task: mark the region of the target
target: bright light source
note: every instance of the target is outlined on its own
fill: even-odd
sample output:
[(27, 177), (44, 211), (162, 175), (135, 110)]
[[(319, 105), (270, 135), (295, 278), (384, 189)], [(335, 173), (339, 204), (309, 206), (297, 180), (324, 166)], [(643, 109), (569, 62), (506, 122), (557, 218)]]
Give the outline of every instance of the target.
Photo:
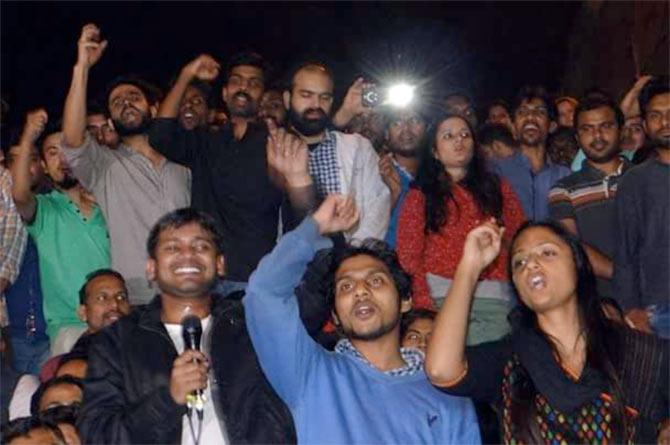
[(414, 94), (414, 87), (404, 83), (402, 83), (391, 86), (388, 91), (387, 102), (391, 105), (397, 107), (404, 107), (408, 105), (412, 101)]

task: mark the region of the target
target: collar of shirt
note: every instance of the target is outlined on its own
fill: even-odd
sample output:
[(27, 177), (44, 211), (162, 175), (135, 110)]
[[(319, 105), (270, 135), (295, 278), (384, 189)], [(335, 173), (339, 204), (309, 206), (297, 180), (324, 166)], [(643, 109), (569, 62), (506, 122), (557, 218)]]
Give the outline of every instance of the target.
[(616, 171), (610, 174), (606, 174), (601, 170), (595, 167), (588, 162), (588, 159), (584, 159), (582, 163), (582, 169), (586, 172), (604, 180), (614, 177), (619, 176), (632, 165), (625, 157), (619, 157), (620, 163)]
[(395, 160), (396, 159), (392, 158), (392, 162), (398, 172), (410, 181), (414, 180), (414, 178), (412, 174)]
[[(400, 351), (402, 358), (406, 364), (404, 366), (384, 372), (384, 374), (394, 377), (411, 376), (423, 370), (424, 356), (420, 350), (413, 348), (401, 348)], [(334, 350), (337, 353), (354, 357), (366, 364), (372, 368), (376, 369), (354, 346), (349, 339), (341, 339), (336, 345)]]

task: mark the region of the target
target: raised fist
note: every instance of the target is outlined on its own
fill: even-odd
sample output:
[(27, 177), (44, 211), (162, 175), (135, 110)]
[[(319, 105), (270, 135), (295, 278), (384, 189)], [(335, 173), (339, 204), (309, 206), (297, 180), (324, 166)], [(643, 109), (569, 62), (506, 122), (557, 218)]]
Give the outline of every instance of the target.
[(359, 218), (359, 212), (352, 197), (336, 194), (332, 194), (328, 196), (314, 213), (313, 217), (317, 224), (319, 231), (322, 235), (346, 231), (352, 228), (357, 222)]
[(48, 121), (48, 113), (43, 109), (37, 109), (28, 113), (26, 117), (26, 121), (21, 138), (21, 142), (31, 145), (38, 139), (43, 132)]
[(205, 54), (199, 56), (184, 67), (182, 71), (192, 79), (196, 78), (203, 81), (210, 81), (214, 79), (218, 76), (220, 69), (220, 64), (210, 56)]
[(102, 55), (108, 43), (106, 40), (100, 42), (100, 29), (94, 24), (87, 24), (82, 29), (81, 35), (78, 42), (78, 57), (77, 64), (84, 67), (89, 68), (96, 64)]

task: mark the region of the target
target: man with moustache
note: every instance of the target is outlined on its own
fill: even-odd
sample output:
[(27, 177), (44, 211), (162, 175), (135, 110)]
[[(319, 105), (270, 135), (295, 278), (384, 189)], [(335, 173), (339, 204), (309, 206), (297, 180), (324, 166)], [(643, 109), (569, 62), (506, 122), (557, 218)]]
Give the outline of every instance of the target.
[[(244, 289), (249, 276), (262, 256), (271, 250), (276, 240), (280, 206), (286, 194), (293, 212), (301, 219), (312, 206), (313, 196), (312, 180), (307, 169), (307, 149), (298, 138), (270, 123), (272, 129), (269, 133), (265, 122), (257, 122), (259, 103), (263, 94), (266, 71), (265, 61), (256, 53), (242, 53), (231, 58), (226, 69), (226, 82), (221, 93), (230, 115), (230, 121), (218, 131), (182, 131), (176, 121), (178, 106), (189, 84), (195, 79), (210, 81), (218, 76), (219, 64), (211, 56), (201, 55), (183, 67), (175, 83), (161, 105), (155, 125), (150, 132), (150, 143), (169, 159), (191, 169), (193, 177), (192, 206), (213, 215), (224, 235), (224, 248), (228, 262), (226, 278), (219, 290), (226, 295), (234, 291)], [(289, 151), (297, 156), (284, 157)], [(279, 164), (280, 158), (288, 162)]]
[(35, 195), (31, 188), (30, 159), (32, 148), (45, 129), (48, 117), (46, 111), (40, 109), (28, 114), (19, 146), (11, 168), (13, 180), (13, 196), (18, 210), (27, 225), (28, 231), (37, 246), (44, 313), (47, 325), (47, 333), (52, 343), (52, 350), (58, 350), (58, 346), (69, 336), (79, 334), (85, 326), (77, 317), (78, 290), (86, 279), (86, 275), (96, 269), (109, 267), (110, 257), (107, 227), (101, 211), (91, 196), (72, 174), (64, 159), (63, 152), (59, 145), (61, 134), (56, 132), (48, 132), (39, 146), (44, 170), (53, 183), (54, 189), (47, 195)]
[[(88, 370), (84, 385), (84, 401), (78, 425), (84, 443), (142, 444), (193, 443), (198, 435), (200, 444), (275, 443), (295, 443), (296, 438), (290, 413), (270, 386), (260, 368), (245, 327), (244, 310), (240, 302), (226, 299), (212, 292), (216, 279), (224, 273), (225, 261), (222, 252), (222, 237), (212, 217), (191, 208), (183, 208), (164, 215), (151, 230), (146, 246), (149, 257), (146, 266), (147, 278), (156, 282), (159, 293), (149, 304), (120, 319), (94, 336), (89, 349)], [(185, 315), (198, 316), (203, 327), (199, 350), (185, 348), (180, 324)], [(197, 390), (203, 391), (204, 399), (202, 423), (187, 411), (188, 398)]]
[(575, 111), (575, 125), (577, 139), (586, 156), (581, 170), (559, 180), (552, 188), (549, 194), (549, 210), (551, 218), (559, 222), (569, 231), (581, 240), (597, 278), (597, 284), (600, 295), (604, 297), (613, 297), (611, 282), (613, 271), (613, 259), (618, 236), (616, 225), (615, 198), (618, 184), (622, 176), (632, 165), (629, 161), (621, 156), (620, 142), (620, 130), (623, 123), (623, 115), (617, 105), (609, 98), (598, 95), (581, 98)]
[(670, 334), (668, 301), (670, 297), (670, 223), (670, 136), (670, 80), (667, 75), (650, 80), (642, 89), (639, 96), (639, 104), (643, 119), (644, 128), (650, 143), (658, 155), (631, 169), (620, 181), (616, 201), (616, 209), (618, 229), (613, 284), (616, 291), (615, 297), (625, 312), (628, 324), (647, 333), (651, 331), (668, 338)]
[(555, 127), (556, 111), (555, 105), (543, 87), (537, 86), (524, 86), (518, 93), (513, 106), (513, 122), (519, 145), (519, 151), (511, 156), (500, 159), (495, 159), (491, 162), (495, 168), (517, 178), (515, 182), (519, 184), (515, 189), (522, 204), (527, 219), (538, 221), (549, 217), (548, 200), (549, 189), (560, 179), (570, 174), (570, 169), (564, 166), (552, 163), (547, 155), (546, 144), (549, 133)]
[(264, 92), (260, 104), (259, 117), (263, 119), (272, 118), (277, 127), (284, 127), (286, 123), (286, 117), (287, 111), (284, 106), (282, 97), (282, 93), (280, 89), (269, 89)]
[[(358, 224), (344, 234), (348, 239), (355, 238), (364, 239), (369, 237), (383, 239), (387, 231), (391, 205), (389, 189), (382, 182), (378, 166), (379, 158), (368, 140), (357, 134), (345, 134), (328, 128), (333, 100), (334, 81), (332, 73), (324, 64), (317, 62), (307, 62), (300, 65), (293, 71), (290, 88), (283, 93), (284, 104), (288, 110), (288, 126), (309, 146), (309, 172), (314, 179), (318, 198), (322, 199), (331, 194), (338, 193), (352, 196), (361, 210), (361, 217)], [(358, 113), (351, 112), (352, 117)]]
[(116, 149), (120, 141), (119, 135), (110, 123), (108, 118), (102, 108), (95, 102), (90, 102), (87, 106), (86, 128), (90, 135), (95, 138), (98, 143), (112, 149)]
[(379, 168), (382, 179), (389, 190), (391, 195), (392, 209), (388, 229), (385, 240), (391, 247), (395, 249), (398, 217), (405, 197), (417, 173), (421, 159), (421, 151), (427, 131), (427, 124), (426, 119), (419, 109), (398, 109), (388, 108), (386, 119), (385, 144), (389, 152), (381, 156), (379, 163)]
[(430, 384), (423, 369), (424, 354), (414, 348), (400, 348), (400, 316), (411, 309), (411, 279), (401, 267), (394, 251), (381, 241), (369, 239), (359, 245), (348, 245), (330, 252), (331, 267), (322, 276), (331, 304), (333, 317), (343, 335), (333, 351), (326, 350), (310, 338), (300, 319), (295, 289), (318, 250), (332, 246), (329, 235), (349, 230), (357, 221), (358, 213), (351, 197), (330, 194), (312, 215), (306, 218), (297, 229), (284, 236), (270, 255), (265, 257), (251, 277), (244, 303), (248, 330), (260, 362), (270, 382), (292, 412), (299, 443), (319, 444), (420, 443), (461, 444), (481, 443), (473, 406), (469, 399), (446, 396)]
[[(190, 174), (189, 169), (169, 161), (155, 149), (149, 141), (147, 132), (156, 112), (155, 90), (141, 79), (132, 77), (118, 78), (108, 86), (106, 95), (108, 112), (121, 141), (116, 150), (111, 150), (100, 144), (86, 132), (86, 99), (90, 70), (99, 60), (107, 45), (107, 41), (100, 42), (100, 30), (93, 24), (84, 25), (78, 44), (78, 58), (73, 70), (71, 85), (65, 103), (63, 119), (63, 136), (64, 154), (75, 175), (84, 186), (94, 194), (108, 224), (112, 250), (112, 266), (126, 278), (131, 304), (145, 304), (155, 292), (142, 274), (146, 258), (142, 245), (150, 229), (157, 219), (167, 211), (188, 205), (190, 201)], [(77, 288), (84, 282), (78, 281)]]

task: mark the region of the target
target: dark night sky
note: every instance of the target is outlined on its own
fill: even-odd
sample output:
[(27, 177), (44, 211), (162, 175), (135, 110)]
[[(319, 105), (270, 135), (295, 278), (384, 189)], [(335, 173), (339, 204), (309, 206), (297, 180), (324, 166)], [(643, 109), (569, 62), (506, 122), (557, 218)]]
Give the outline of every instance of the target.
[(300, 59), (316, 57), (331, 63), (336, 75), (336, 88), (341, 95), (357, 73), (384, 78), (397, 71), (441, 90), (466, 89), (480, 104), (499, 96), (508, 97), (521, 85), (528, 82), (539, 82), (554, 90), (559, 88), (567, 49), (567, 34), (581, 4), (577, 2), (511, 2), (425, 3), (339, 2), (335, 3), (259, 2), (218, 3), (210, 2), (57, 2), (47, 3), (2, 1), (0, 8), (1, 24), (1, 93), (11, 103), (10, 122), (20, 121), (25, 110), (44, 104), (51, 113), (60, 114), (76, 55), (76, 44), (82, 24), (96, 22), (110, 43), (102, 60), (92, 71), (90, 93), (98, 93), (112, 77), (131, 72), (140, 74), (162, 86), (190, 59), (202, 52), (209, 52), (221, 61), (241, 49), (254, 49), (268, 58), (280, 75)]

